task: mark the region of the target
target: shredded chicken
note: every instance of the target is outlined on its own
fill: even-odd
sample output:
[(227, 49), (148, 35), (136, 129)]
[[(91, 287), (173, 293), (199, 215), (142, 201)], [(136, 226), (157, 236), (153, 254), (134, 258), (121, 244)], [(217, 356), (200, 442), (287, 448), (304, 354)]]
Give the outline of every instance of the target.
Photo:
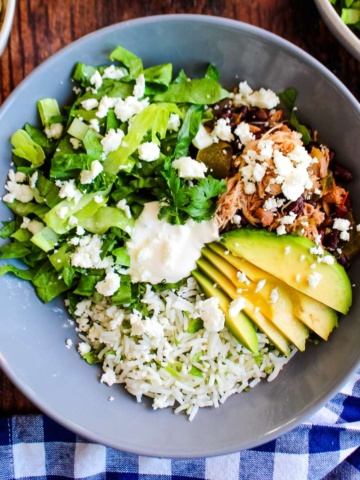
[[(261, 225), (272, 230), (276, 229), (281, 223), (282, 216), (288, 215), (286, 208), (278, 208), (274, 211), (264, 208), (265, 201), (271, 197), (277, 197), (282, 194), (281, 185), (276, 182), (275, 165), (272, 158), (266, 160), (266, 173), (261, 180), (256, 182), (256, 191), (251, 194), (245, 194), (245, 186), (241, 174), (241, 169), (246, 166), (246, 155), (251, 149), (260, 153), (259, 141), (271, 140), (273, 149), (278, 150), (284, 155), (288, 155), (298, 146), (303, 145), (300, 136), (286, 125), (280, 123), (275, 125), (259, 138), (248, 143), (241, 154), (234, 159), (233, 164), (239, 173), (226, 179), (228, 191), (219, 198), (216, 218), (220, 229), (224, 228), (238, 212), (252, 225)], [(293, 223), (286, 225), (286, 231), (305, 236), (313, 240), (318, 234), (318, 227), (325, 221), (325, 214), (321, 209), (321, 203), (314, 205), (304, 202)], [(318, 161), (309, 166), (308, 171), (312, 186), (306, 196), (312, 195), (320, 186), (319, 180), (328, 175), (329, 158), (329, 151), (326, 146), (319, 149), (312, 148), (311, 156)], [(337, 187), (330, 191), (322, 201), (338, 203), (343, 196), (345, 191)], [(275, 123), (282, 115), (274, 113), (272, 118)]]

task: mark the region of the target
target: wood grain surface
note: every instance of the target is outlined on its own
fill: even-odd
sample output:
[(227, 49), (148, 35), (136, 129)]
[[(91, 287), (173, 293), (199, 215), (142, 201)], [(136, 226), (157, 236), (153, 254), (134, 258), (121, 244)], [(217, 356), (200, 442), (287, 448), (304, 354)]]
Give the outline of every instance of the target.
[[(20, 82), (39, 64), (66, 45), (89, 33), (111, 24), (139, 17), (161, 14), (190, 13), (214, 15), (238, 20), (264, 28), (285, 38), (305, 50), (325, 65), (345, 84), (358, 100), (360, 100), (360, 64), (347, 53), (331, 34), (321, 19), (312, 0), (149, 0), (17, 0), (14, 23), (9, 42), (0, 60), (0, 105)], [(0, 416), (21, 413), (33, 413), (38, 411), (12, 384), (0, 370)]]

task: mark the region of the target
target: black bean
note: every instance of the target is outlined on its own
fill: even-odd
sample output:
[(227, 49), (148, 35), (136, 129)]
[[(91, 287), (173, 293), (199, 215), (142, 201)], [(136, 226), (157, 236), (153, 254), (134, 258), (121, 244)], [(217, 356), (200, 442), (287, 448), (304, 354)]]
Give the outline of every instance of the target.
[(340, 180), (345, 181), (349, 181), (353, 180), (353, 175), (351, 171), (343, 166), (337, 163), (335, 165), (334, 163), (333, 172), (334, 176), (339, 178)]
[(324, 240), (324, 244), (327, 246), (329, 250), (334, 252), (338, 248), (339, 240), (340, 240), (339, 236), (340, 232), (337, 230), (332, 230), (329, 234), (325, 236)]
[(267, 121), (269, 117), (269, 115), (268, 111), (264, 109), (254, 108), (249, 108), (246, 113), (245, 119), (249, 122), (254, 121)]
[(320, 236), (321, 243), (323, 243), (325, 238), (326, 230), (326, 229), (322, 227), (318, 227), (317, 229)]
[(246, 116), (248, 112), (248, 107), (246, 106), (242, 106), (234, 109), (234, 113), (241, 116), (241, 117), (243, 120)]
[(337, 258), (338, 263), (343, 266), (346, 270), (350, 268), (350, 262), (346, 255), (342, 254)]
[(336, 218), (345, 218), (348, 212), (348, 209), (346, 205), (336, 205), (335, 208), (335, 212)]
[(290, 213), (291, 212), (297, 215), (298, 216), (301, 212), (303, 209), (304, 202), (304, 198), (301, 196), (295, 201), (289, 204), (285, 209), (287, 213)]

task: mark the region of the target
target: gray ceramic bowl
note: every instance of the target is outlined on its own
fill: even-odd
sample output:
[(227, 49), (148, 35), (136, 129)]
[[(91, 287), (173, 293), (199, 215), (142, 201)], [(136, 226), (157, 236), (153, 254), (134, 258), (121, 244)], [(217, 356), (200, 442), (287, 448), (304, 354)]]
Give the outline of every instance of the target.
[(7, 43), (10, 32), (12, 27), (15, 8), (16, 0), (1, 0), (2, 8), (0, 14), (0, 55), (1, 55)]
[(340, 43), (360, 62), (360, 38), (356, 35), (353, 32), (341, 19), (338, 13), (328, 0), (315, 0), (318, 9), (323, 19), (327, 25), (330, 30)]
[[(333, 396), (357, 367), (360, 357), (360, 303), (356, 297), (350, 314), (343, 319), (328, 343), (323, 342), (316, 347), (310, 344), (305, 353), (296, 355), (273, 383), (263, 382), (251, 391), (231, 397), (222, 407), (201, 410), (191, 424), (185, 415), (174, 415), (170, 410), (153, 412), (148, 403), (139, 404), (119, 386), (111, 388), (99, 383), (99, 367), (90, 366), (81, 360), (74, 347), (70, 349), (65, 348), (65, 340), (70, 337), (76, 344), (76, 334), (67, 322), (68, 316), (60, 300), (47, 305), (42, 304), (35, 295), (31, 286), (10, 276), (0, 278), (0, 365), (17, 386), (42, 410), (63, 425), (83, 436), (125, 451), (154, 456), (179, 457), (195, 457), (225, 454), (265, 443), (296, 426)], [(146, 66), (172, 61), (176, 71), (184, 67), (188, 75), (195, 76), (211, 61), (220, 69), (222, 83), (230, 88), (244, 78), (254, 87), (267, 86), (279, 92), (290, 86), (299, 89), (298, 105), (302, 120), (318, 129), (323, 140), (337, 151), (342, 162), (357, 172), (356, 160), (360, 147), (359, 125), (360, 109), (356, 100), (334, 76), (310, 56), (282, 39), (260, 29), (234, 21), (206, 16), (177, 15), (145, 18), (115, 25), (85, 37), (66, 48), (44, 63), (22, 83), (3, 106), (0, 113), (0, 128), (1, 183), (4, 183), (11, 159), (9, 136), (26, 121), (37, 122), (35, 100), (44, 97), (55, 97), (64, 105), (71, 97), (70, 75), (77, 60), (91, 64), (105, 64), (110, 51), (119, 43), (142, 57)], [(350, 270), (352, 282), (360, 285), (359, 261)], [(0, 205), (0, 219), (8, 219), (10, 215), (6, 207)], [(360, 195), (354, 195), (354, 211), (360, 211)], [(360, 191), (359, 178), (357, 174), (351, 190)], [(116, 398), (112, 403), (107, 400), (110, 394)]]

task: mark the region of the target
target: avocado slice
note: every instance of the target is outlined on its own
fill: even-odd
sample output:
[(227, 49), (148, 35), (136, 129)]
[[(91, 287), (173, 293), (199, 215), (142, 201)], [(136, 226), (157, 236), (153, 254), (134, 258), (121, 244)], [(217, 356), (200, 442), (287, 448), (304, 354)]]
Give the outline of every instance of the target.
[[(278, 300), (274, 303), (270, 302), (272, 287), (265, 284), (263, 288), (260, 292), (255, 292), (256, 288), (256, 284), (250, 281), (248, 286), (239, 282), (237, 277), (238, 269), (231, 265), (208, 248), (204, 248), (202, 252), (212, 264), (203, 259), (198, 260), (198, 265), (204, 270), (206, 267), (206, 272), (214, 281), (218, 281), (220, 286), (226, 291), (231, 298), (236, 298), (240, 296), (237, 292), (237, 287), (242, 289), (241, 295), (245, 298), (254, 305), (258, 306), (263, 315), (270, 319), (275, 327), (293, 344), (301, 351), (305, 350), (306, 339), (308, 338), (309, 332), (305, 325), (295, 318), (293, 314), (293, 306), (290, 297), (277, 286), (279, 294)], [(227, 284), (229, 280), (235, 288), (231, 290)], [(227, 283), (224, 277), (227, 277)]]
[(286, 291), (288, 296), (292, 299), (293, 309), (293, 314), (309, 328), (323, 339), (327, 340), (333, 329), (338, 326), (338, 321), (337, 314), (335, 310), (317, 301), (287, 285), (280, 280), (242, 258), (230, 254), (225, 254), (225, 248), (217, 242), (209, 245), (211, 249), (239, 270), (243, 271), (252, 281), (257, 282), (263, 279), (274, 288), (281, 285), (281, 289)]
[[(352, 291), (350, 281), (343, 267), (335, 260), (333, 264), (317, 263), (317, 256), (310, 253), (310, 248), (317, 246), (305, 237), (290, 235), (279, 236), (274, 233), (265, 230), (245, 228), (235, 230), (225, 233), (222, 237), (222, 244), (235, 255), (243, 258), (274, 276), (295, 289), (344, 314), (348, 312), (352, 302)], [(320, 274), (320, 280), (316, 286), (312, 280), (316, 274)], [(300, 281), (295, 280), (300, 274)], [(314, 269), (310, 267), (316, 265)]]
[(218, 288), (214, 287), (213, 283), (202, 273), (195, 269), (192, 274), (199, 284), (207, 297), (215, 297), (219, 299), (219, 306), (225, 315), (225, 322), (228, 329), (234, 337), (254, 354), (258, 354), (258, 340), (256, 331), (253, 324), (249, 318), (242, 312), (233, 317), (230, 317), (229, 312), (229, 305), (231, 301), (227, 295)]
[[(251, 303), (245, 295), (242, 296), (245, 298), (245, 305), (244, 312), (258, 327), (261, 331), (267, 335), (270, 340), (284, 355), (288, 356), (290, 352), (290, 347), (289, 343), (272, 322), (265, 317), (258, 306)], [(227, 277), (223, 275), (214, 267), (210, 263), (203, 259), (198, 259), (198, 265), (207, 275), (221, 287), (232, 300), (237, 298), (241, 295), (238, 294), (234, 285)]]

